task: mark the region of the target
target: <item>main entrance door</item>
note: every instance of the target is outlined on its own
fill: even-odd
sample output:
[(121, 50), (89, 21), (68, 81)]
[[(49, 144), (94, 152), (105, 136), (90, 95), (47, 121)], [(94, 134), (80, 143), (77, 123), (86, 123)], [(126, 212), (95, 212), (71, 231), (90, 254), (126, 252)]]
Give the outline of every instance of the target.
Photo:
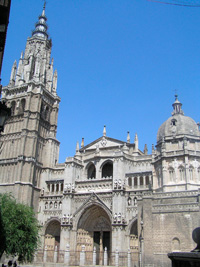
[[(77, 239), (77, 249), (79, 249), (82, 244), (81, 245), (82, 241), (86, 247), (85, 246), (85, 251), (88, 252), (92, 252), (95, 246), (96, 250), (96, 264), (99, 265), (103, 264), (103, 253), (106, 246), (109, 256), (109, 252), (111, 248), (111, 225), (110, 220), (107, 214), (103, 209), (96, 205), (93, 205), (85, 211), (83, 215), (81, 217), (78, 224)], [(82, 234), (79, 233), (84, 233)], [(84, 234), (84, 239), (83, 237)]]
[(110, 231), (105, 231), (99, 232), (101, 231), (96, 231), (94, 232), (93, 243), (93, 247), (96, 247), (96, 253), (97, 257), (96, 262), (97, 265), (100, 264), (101, 259), (102, 259), (101, 255), (103, 256), (103, 252), (105, 251), (105, 248), (107, 248), (108, 255), (109, 255), (110, 249), (110, 241), (111, 243), (110, 236)]

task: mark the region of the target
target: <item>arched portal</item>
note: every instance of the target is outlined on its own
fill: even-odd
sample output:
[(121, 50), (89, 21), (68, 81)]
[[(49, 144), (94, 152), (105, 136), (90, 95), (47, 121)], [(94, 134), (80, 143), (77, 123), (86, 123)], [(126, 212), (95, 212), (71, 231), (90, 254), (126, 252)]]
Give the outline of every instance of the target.
[(132, 225), (130, 231), (130, 248), (131, 252), (138, 252), (138, 229), (137, 220), (135, 220)]
[(93, 248), (96, 247), (96, 250), (97, 260), (96, 264), (102, 264), (102, 253), (105, 249), (106, 246), (108, 253), (108, 255), (111, 249), (111, 224), (110, 219), (108, 215), (104, 209), (97, 205), (93, 205), (88, 208), (85, 211), (80, 218), (78, 223), (77, 232), (77, 250), (81, 250), (81, 246), (85, 244), (85, 250), (88, 251), (93, 251)]
[(60, 231), (61, 229), (60, 222), (56, 220), (52, 220), (47, 226), (45, 233), (45, 246), (47, 249), (48, 250), (55, 250), (55, 247), (56, 245), (59, 250), (60, 242)]

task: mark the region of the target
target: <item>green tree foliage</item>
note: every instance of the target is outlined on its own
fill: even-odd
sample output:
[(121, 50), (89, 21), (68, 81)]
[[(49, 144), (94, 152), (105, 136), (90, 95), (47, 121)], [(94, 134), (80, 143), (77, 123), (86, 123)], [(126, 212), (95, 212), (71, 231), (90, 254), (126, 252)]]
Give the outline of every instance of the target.
[(31, 262), (33, 258), (34, 253), (39, 243), (39, 231), (40, 227), (38, 222), (35, 216), (35, 214), (32, 208), (26, 205), (19, 203), (17, 203), (15, 199), (12, 195), (8, 194), (0, 194), (0, 258), (4, 252), (8, 255), (17, 256), (20, 262)]

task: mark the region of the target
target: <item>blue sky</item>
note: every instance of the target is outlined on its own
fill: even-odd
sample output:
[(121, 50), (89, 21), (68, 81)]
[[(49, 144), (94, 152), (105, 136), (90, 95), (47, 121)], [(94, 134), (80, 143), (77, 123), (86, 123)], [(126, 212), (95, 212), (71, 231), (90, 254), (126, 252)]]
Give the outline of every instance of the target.
[[(58, 72), (58, 94), (61, 98), (58, 122), (57, 138), (61, 142), (60, 149), (60, 162), (64, 162), (66, 157), (74, 155), (77, 141), (81, 142), (83, 136), (87, 144), (102, 136), (103, 126), (107, 126), (107, 136), (126, 141), (127, 131), (130, 131), (131, 141), (133, 143), (136, 131), (139, 139), (139, 147), (142, 151), (147, 143), (150, 154), (152, 144), (156, 144), (156, 137), (159, 126), (171, 115), (174, 96), (176, 89), (186, 115), (192, 117), (197, 123), (200, 119), (199, 113), (200, 107), (200, 8), (192, 8), (160, 4), (142, 0), (47, 0), (46, 15), (48, 19), (49, 33), (53, 43), (52, 54), (54, 61), (54, 67)], [(21, 52), (25, 49), (26, 39), (30, 36), (38, 17), (42, 12), (43, 0), (28, 1), (24, 0), (13, 1), (11, 7), (9, 24), (2, 73), (2, 85), (8, 85), (12, 65), (15, 59), (19, 60)]]

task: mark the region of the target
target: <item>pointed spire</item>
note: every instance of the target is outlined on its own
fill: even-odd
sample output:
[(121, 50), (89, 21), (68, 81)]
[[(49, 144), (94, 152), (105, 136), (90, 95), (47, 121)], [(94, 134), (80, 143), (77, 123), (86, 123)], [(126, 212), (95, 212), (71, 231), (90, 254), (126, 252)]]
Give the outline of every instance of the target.
[(178, 96), (179, 95), (175, 95), (175, 101), (172, 105), (174, 110), (172, 113), (173, 116), (177, 114), (181, 114), (184, 115), (184, 113), (181, 107), (182, 107), (182, 103), (180, 101), (179, 103)]
[(127, 143), (130, 143), (130, 135), (128, 130), (127, 135)]
[(16, 79), (16, 80), (15, 84), (18, 85), (18, 83), (21, 78), (21, 77), (23, 70), (23, 52), (22, 50), (21, 54), (17, 70)]
[(81, 147), (82, 149), (84, 146), (84, 138), (82, 138)]
[(155, 151), (154, 144), (152, 144), (152, 155)]
[(55, 70), (53, 77), (53, 84), (52, 93), (56, 94), (57, 86), (57, 70)]
[(79, 150), (79, 142), (77, 140), (76, 148), (76, 152), (80, 151)]
[(46, 19), (45, 12), (46, 2), (45, 0), (42, 13), (38, 18), (38, 22), (36, 22), (34, 31), (32, 32), (32, 36), (35, 36), (40, 37), (45, 39), (49, 39), (47, 38), (49, 37), (47, 31), (48, 27), (46, 21), (47, 21), (47, 17)]
[(76, 151), (75, 158), (79, 159), (80, 161), (81, 157), (81, 154), (79, 150), (79, 142), (77, 141), (76, 147)]
[(10, 82), (9, 83), (10, 85), (14, 85), (15, 81), (16, 72), (17, 68), (17, 64), (16, 60), (15, 60), (12, 67), (10, 78)]
[(46, 4), (46, 0), (44, 0), (44, 4), (43, 9), (42, 16), (45, 16), (45, 12)]
[(135, 141), (134, 139), (135, 147), (136, 152), (138, 149), (138, 136), (136, 132), (135, 137)]
[(104, 124), (103, 135), (104, 136), (106, 136), (106, 126)]
[(146, 145), (145, 143), (144, 150), (144, 154), (147, 155), (148, 153), (147, 143)]

